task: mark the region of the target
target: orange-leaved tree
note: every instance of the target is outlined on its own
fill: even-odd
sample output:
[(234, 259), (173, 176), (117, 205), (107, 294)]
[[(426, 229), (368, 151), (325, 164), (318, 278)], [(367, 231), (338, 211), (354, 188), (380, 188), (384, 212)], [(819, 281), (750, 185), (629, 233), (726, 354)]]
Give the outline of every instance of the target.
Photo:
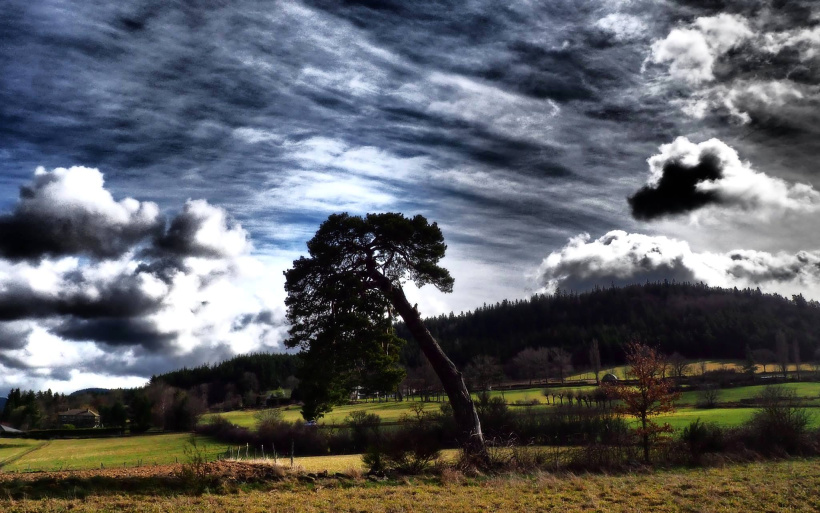
[(675, 410), (674, 401), (680, 397), (680, 393), (673, 390), (673, 382), (662, 377), (666, 364), (665, 359), (656, 349), (637, 342), (630, 342), (626, 349), (626, 357), (629, 368), (627, 375), (631, 379), (627, 382), (605, 385), (610, 396), (622, 402), (615, 408), (622, 413), (637, 418), (641, 425), (636, 430), (642, 441), (645, 462), (650, 463), (650, 448), (653, 441), (661, 434), (671, 432), (672, 428), (668, 424), (660, 425), (653, 421), (653, 417)]

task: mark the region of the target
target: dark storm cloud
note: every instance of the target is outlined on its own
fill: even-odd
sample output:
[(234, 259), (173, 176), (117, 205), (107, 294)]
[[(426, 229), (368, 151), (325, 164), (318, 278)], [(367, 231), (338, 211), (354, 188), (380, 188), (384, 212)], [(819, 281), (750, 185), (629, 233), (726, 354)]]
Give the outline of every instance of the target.
[(696, 188), (698, 184), (707, 180), (716, 180), (722, 177), (722, 167), (720, 161), (716, 155), (705, 155), (695, 166), (688, 166), (679, 161), (671, 161), (663, 165), (662, 174), (656, 184), (644, 186), (628, 199), (634, 218), (641, 220), (650, 220), (666, 216), (684, 214), (711, 204), (719, 204), (721, 200), (719, 195), (714, 191), (701, 191)]
[[(248, 295), (229, 282), (242, 276), (242, 265), (260, 265), (248, 259), (249, 243), (244, 228), (229, 219), (227, 212), (202, 200), (188, 200), (181, 211), (167, 222), (155, 204), (127, 198), (117, 202), (104, 186), (102, 174), (96, 169), (76, 167), (47, 171), (38, 168), (31, 186), (23, 186), (21, 195), (11, 214), (1, 217), (12, 224), (25, 217), (35, 231), (58, 240), (47, 245), (23, 245), (24, 254), (12, 239), (1, 240), (6, 258), (0, 258), (0, 348), (21, 353), (4, 355), (0, 365), (9, 369), (30, 369), (32, 326), (40, 327), (39, 336), (51, 336), (62, 342), (90, 342), (107, 353), (118, 348), (137, 349), (144, 354), (179, 355), (181, 338), (193, 337), (224, 345), (219, 336), (254, 337), (264, 339), (281, 324), (270, 308), (233, 307), (231, 297), (248, 302)], [(226, 307), (237, 311), (204, 313), (212, 301), (225, 301)], [(207, 292), (211, 286), (219, 288), (221, 298), (210, 297)], [(20, 262), (9, 259), (9, 254), (28, 257)], [(174, 321), (184, 315), (186, 322)], [(225, 335), (215, 334), (223, 328)]]
[[(165, 233), (155, 239), (153, 247), (148, 251), (163, 255), (171, 255), (179, 257), (191, 256), (217, 258), (240, 254), (247, 248), (246, 234), (239, 225), (228, 226), (224, 210), (213, 207), (201, 200), (186, 202), (184, 209), (171, 220), (168, 228)], [(209, 229), (214, 232), (203, 235), (204, 231)]]
[(683, 137), (679, 137), (669, 144), (662, 145), (659, 153), (648, 160), (651, 173), (650, 182), (628, 198), (634, 218), (642, 220), (653, 220), (664, 217), (685, 214), (711, 206), (721, 207), (724, 211), (741, 210), (745, 216), (752, 214), (761, 221), (792, 213), (812, 214), (820, 208), (820, 193), (811, 186), (804, 183), (791, 183), (756, 170), (747, 162), (743, 162), (735, 150), (718, 139), (713, 139), (696, 144)]
[(246, 314), (236, 318), (233, 323), (232, 328), (233, 331), (239, 331), (253, 324), (257, 324), (271, 326), (279, 325), (274, 312), (267, 310), (253, 314)]
[(36, 290), (22, 280), (7, 285), (0, 295), (0, 321), (45, 318), (55, 316), (67, 315), (85, 319), (100, 317), (111, 317), (124, 318), (144, 315), (155, 311), (159, 308), (162, 298), (146, 294), (139, 274), (122, 274), (112, 278), (97, 278), (86, 276), (80, 271), (62, 274), (59, 278), (62, 290), (56, 293), (46, 293)]
[(168, 333), (159, 332), (155, 323), (139, 318), (109, 318), (87, 319), (72, 318), (64, 322), (51, 331), (56, 335), (68, 340), (81, 341), (91, 341), (103, 343), (109, 346), (139, 346), (150, 352), (159, 352), (170, 349), (178, 334), (174, 332)]
[(14, 350), (23, 348), (31, 331), (31, 327), (23, 323), (7, 322), (0, 322), (0, 355), (5, 350)]
[(116, 257), (126, 252), (143, 239), (162, 230), (163, 224), (155, 204), (128, 200), (117, 202), (102, 188), (102, 176), (97, 170), (77, 167), (69, 169), (59, 169), (49, 172), (38, 170), (31, 184), (21, 187), (18, 201), (11, 213), (0, 215), (0, 257), (13, 260), (26, 259), (38, 259), (45, 256), (85, 255), (95, 257)]

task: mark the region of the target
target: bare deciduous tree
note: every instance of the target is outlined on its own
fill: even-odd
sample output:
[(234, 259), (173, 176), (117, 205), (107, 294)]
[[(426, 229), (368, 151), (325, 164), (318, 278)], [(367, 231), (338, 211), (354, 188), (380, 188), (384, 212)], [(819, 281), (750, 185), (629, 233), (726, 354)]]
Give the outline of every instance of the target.
[(673, 431), (669, 424), (659, 425), (653, 421), (653, 417), (665, 413), (675, 411), (674, 401), (681, 397), (678, 392), (673, 391), (671, 382), (660, 377), (665, 364), (664, 359), (655, 349), (637, 342), (633, 342), (628, 345), (626, 354), (629, 367), (628, 375), (634, 379), (633, 383), (618, 383), (605, 385), (610, 396), (621, 401), (618, 410), (625, 414), (636, 418), (641, 423), (637, 431), (642, 441), (645, 462), (649, 463), (651, 443), (661, 434)]
[(763, 366), (763, 372), (766, 374), (768, 365), (773, 364), (776, 360), (776, 355), (771, 350), (767, 349), (757, 349), (752, 351), (752, 355), (756, 362)]
[(478, 355), (465, 369), (464, 374), (466, 379), (471, 383), (471, 387), (475, 390), (491, 390), (492, 386), (500, 382), (503, 376), (500, 366), (497, 359), (486, 355)]
[(788, 345), (784, 334), (781, 330), (776, 336), (776, 354), (778, 367), (784, 379), (787, 377), (789, 358), (789, 354)]
[(689, 365), (686, 359), (681, 354), (677, 352), (673, 352), (668, 358), (668, 362), (671, 368), (672, 376), (679, 379), (683, 377), (687, 374)]
[(600, 379), (599, 379), (601, 368), (601, 362), (599, 344), (597, 339), (593, 337), (589, 353), (590, 357), (590, 363), (592, 368), (595, 375), (596, 385), (600, 385)]
[(513, 357), (511, 362), (515, 370), (519, 376), (528, 380), (531, 385), (534, 378), (537, 379), (546, 377), (548, 373), (549, 359), (549, 350), (545, 348), (540, 348), (536, 349), (530, 348), (526, 348)]
[(572, 370), (571, 359), (571, 355), (566, 351), (561, 348), (551, 348), (551, 358), (553, 366), (557, 372), (562, 384), (564, 382), (568, 373)]

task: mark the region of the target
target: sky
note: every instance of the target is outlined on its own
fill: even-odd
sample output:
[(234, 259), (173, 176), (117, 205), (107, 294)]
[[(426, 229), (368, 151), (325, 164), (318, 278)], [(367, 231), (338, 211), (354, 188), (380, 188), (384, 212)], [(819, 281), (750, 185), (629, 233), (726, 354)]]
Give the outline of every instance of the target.
[(452, 295), (407, 284), (407, 294), (424, 315), (436, 315), (534, 294), (670, 279), (820, 299), (820, 237), (815, 220), (820, 210), (820, 7), (810, 0), (461, 0), (140, 0), (128, 1), (4, 0), (0, 21), (0, 396), (12, 387), (68, 392), (87, 387), (139, 387), (151, 375), (254, 351), (282, 351), (287, 332), (282, 272), (306, 250), (306, 242), (330, 213), (400, 212), (437, 221), (449, 246), (443, 263), (456, 279)]

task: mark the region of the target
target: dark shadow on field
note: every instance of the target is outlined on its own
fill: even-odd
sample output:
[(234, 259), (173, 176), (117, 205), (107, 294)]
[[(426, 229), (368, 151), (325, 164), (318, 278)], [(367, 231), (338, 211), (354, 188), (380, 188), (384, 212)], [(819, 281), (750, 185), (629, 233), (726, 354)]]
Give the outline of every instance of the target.
[(65, 478), (45, 477), (37, 479), (12, 479), (0, 483), (0, 497), (16, 499), (43, 499), (47, 498), (82, 499), (90, 495), (101, 496), (122, 494), (152, 496), (173, 496), (198, 490), (177, 477), (134, 477), (130, 478), (97, 476), (92, 477), (69, 477)]

